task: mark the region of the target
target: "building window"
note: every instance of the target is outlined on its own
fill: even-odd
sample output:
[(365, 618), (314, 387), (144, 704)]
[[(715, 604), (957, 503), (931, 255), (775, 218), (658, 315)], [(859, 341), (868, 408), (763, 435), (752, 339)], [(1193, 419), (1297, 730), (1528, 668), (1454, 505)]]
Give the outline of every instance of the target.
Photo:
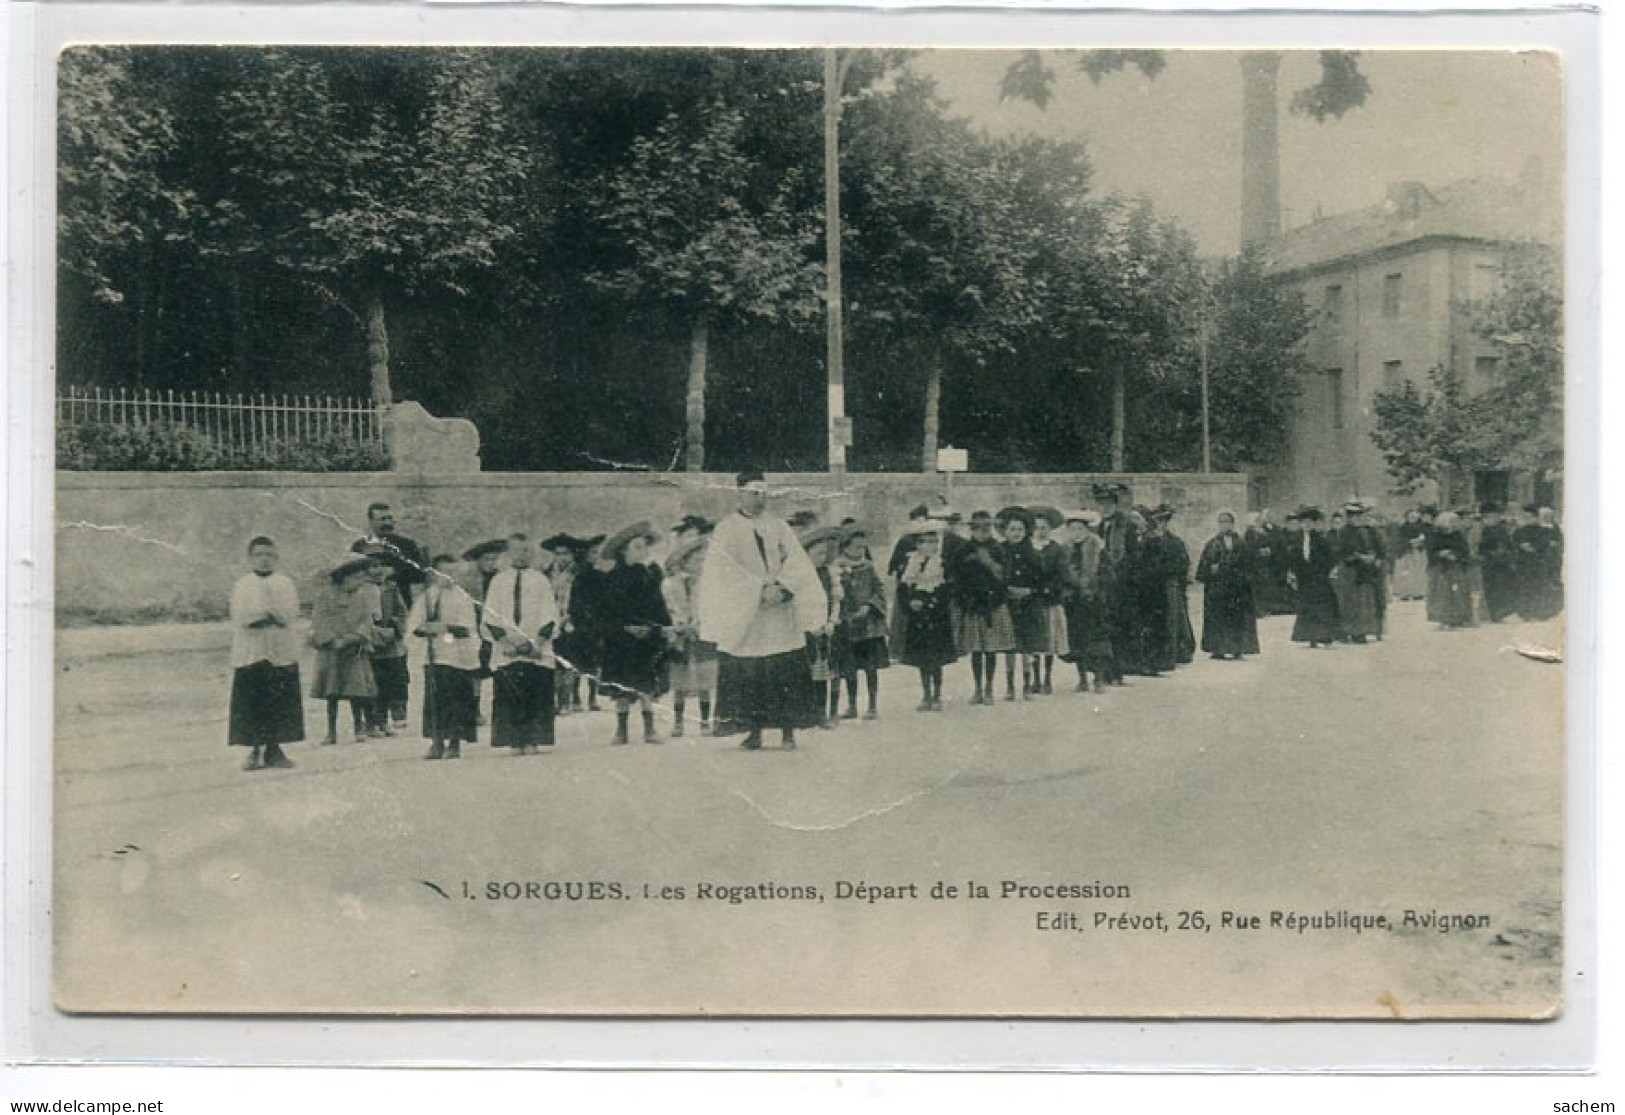
[(1344, 425), (1343, 372), (1341, 368), (1326, 369), (1326, 378), (1328, 390), (1328, 412), (1331, 428), (1342, 429)]
[(1398, 316), (1400, 309), (1403, 273), (1391, 273), (1384, 276), (1383, 284), (1383, 315), (1389, 317)]
[(1399, 386), (1404, 381), (1404, 368), (1402, 360), (1389, 360), (1383, 362), (1383, 370), (1384, 388), (1390, 390)]
[(1343, 286), (1339, 285), (1328, 285), (1324, 290), (1323, 313), (1324, 317), (1329, 325), (1336, 326), (1340, 324), (1342, 319)]
[(1474, 373), (1476, 381), (1483, 383), (1495, 378), (1499, 370), (1499, 358), (1492, 356), (1477, 356), (1474, 363)]

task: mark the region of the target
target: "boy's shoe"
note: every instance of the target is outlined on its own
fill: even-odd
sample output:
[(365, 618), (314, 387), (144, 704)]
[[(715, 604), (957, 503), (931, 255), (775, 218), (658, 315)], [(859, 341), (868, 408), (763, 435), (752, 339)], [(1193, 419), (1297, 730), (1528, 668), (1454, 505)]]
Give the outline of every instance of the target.
[(259, 748), (252, 748), (250, 754), (243, 764), (242, 769), (245, 771), (253, 771), (262, 769), (265, 765), (261, 757), (261, 753)]
[(434, 761), (443, 759), (445, 755), (445, 749), (441, 742), (434, 742), (431, 747), (423, 756), (424, 760), (429, 761)]

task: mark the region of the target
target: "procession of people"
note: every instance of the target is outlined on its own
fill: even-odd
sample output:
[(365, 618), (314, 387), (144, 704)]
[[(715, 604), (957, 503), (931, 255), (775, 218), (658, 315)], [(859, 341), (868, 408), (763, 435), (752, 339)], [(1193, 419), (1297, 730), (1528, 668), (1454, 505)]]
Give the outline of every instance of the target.
[[(1515, 526), (1494, 503), (1463, 514), (1418, 506), (1389, 528), (1359, 499), (1334, 510), (1300, 506), (1278, 526), (1269, 510), (1253, 514), (1243, 532), (1233, 510), (1220, 510), (1194, 564), (1171, 505), (1132, 504), (1122, 483), (1092, 484), (1089, 509), (1015, 505), (963, 515), (944, 504), (915, 506), (883, 569), (869, 550), (873, 532), (854, 520), (823, 526), (816, 511), (773, 514), (763, 473), (749, 468), (736, 477), (736, 508), (717, 522), (691, 513), (664, 531), (643, 520), (591, 538), (558, 533), (537, 544), (523, 531), (433, 556), (397, 531), (386, 503), (369, 507), (369, 533), (324, 570), (310, 618), (315, 673), (308, 693), (326, 704), (325, 746), (339, 743), (339, 709), (350, 704), (353, 739), (389, 737), (407, 731), (409, 641), (421, 645), (421, 730), (428, 760), (457, 759), (480, 735), (483, 681), (492, 680), (489, 745), (527, 756), (555, 746), (557, 717), (614, 706), (613, 746), (665, 742), (656, 709), (670, 707), (669, 737), (685, 735), (690, 700), (698, 705), (700, 734), (739, 738), (745, 750), (797, 747), (798, 732), (878, 718), (881, 675), (895, 663), (917, 675), (920, 714), (943, 712), (946, 670), (968, 658), (973, 706), (1051, 697), (1057, 660), (1073, 667), (1073, 691), (1099, 693), (1137, 677), (1165, 677), (1204, 653), (1217, 662), (1259, 655), (1258, 619), (1289, 613), (1294, 641), (1315, 648), (1382, 641), (1390, 599), (1425, 599), (1426, 618), (1442, 629), (1513, 619), (1544, 621), (1562, 612), (1562, 532), (1551, 509), (1525, 504)], [(282, 746), (304, 739), (297, 586), (277, 568), (276, 541), (260, 535), (248, 544), (249, 569), (231, 593), (232, 665), (228, 744), (250, 748), (245, 770), (292, 766)], [(1203, 589), (1199, 640), (1187, 600), (1192, 581)]]

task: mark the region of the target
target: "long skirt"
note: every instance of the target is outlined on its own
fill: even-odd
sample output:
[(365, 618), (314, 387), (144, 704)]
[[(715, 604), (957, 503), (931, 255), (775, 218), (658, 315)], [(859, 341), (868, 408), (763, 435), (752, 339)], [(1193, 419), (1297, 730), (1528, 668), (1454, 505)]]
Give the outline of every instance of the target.
[(1053, 643), (1047, 606), (1032, 598), (1021, 601), (1012, 601), (1009, 610), (1015, 636), (1015, 651), (1023, 653), (1056, 653), (1065, 647), (1057, 648)]
[(669, 674), (662, 666), (663, 646), (657, 634), (640, 638), (617, 632), (603, 641), (601, 683), (618, 695), (629, 697), (637, 696), (658, 697), (666, 691)]
[(1341, 629), (1336, 593), (1328, 577), (1311, 577), (1300, 581), (1298, 588), (1298, 611), (1291, 636), (1293, 642), (1330, 643), (1339, 637)]
[(1377, 636), (1381, 635), (1380, 615), (1377, 584), (1356, 579), (1352, 572), (1345, 568), (1339, 572), (1338, 591), (1339, 613), (1343, 635), (1350, 638)]
[(722, 736), (771, 728), (781, 729), (810, 728), (824, 723), (824, 707), (820, 701), (817, 683), (812, 681), (810, 659), (805, 647), (764, 657), (739, 657), (719, 652), (714, 734)]
[(1404, 600), (1421, 599), (1427, 595), (1427, 574), (1426, 555), (1418, 551), (1411, 550), (1402, 555), (1395, 563), (1391, 584), (1392, 593), (1396, 598)]
[(305, 737), (301, 688), (297, 663), (277, 667), (264, 660), (234, 670), (231, 689), (228, 723), (228, 746), (258, 747), (302, 741)]
[(1258, 654), (1260, 650), (1257, 632), (1256, 613), (1252, 585), (1249, 581), (1238, 578), (1224, 581), (1211, 581), (1204, 589), (1201, 649), (1209, 654), (1222, 655)]
[(1429, 569), (1428, 575), (1429, 583), (1426, 610), (1428, 620), (1448, 627), (1471, 626), (1476, 624), (1468, 575), (1465, 569), (1436, 566)]
[(838, 634), (837, 643), (844, 643), (844, 648), (838, 657), (841, 664), (840, 676), (851, 677), (858, 673), (888, 668), (891, 662), (887, 639), (881, 635), (852, 641), (841, 639)]
[(1525, 620), (1545, 621), (1562, 613), (1564, 589), (1561, 581), (1537, 574), (1520, 594), (1518, 614)]
[[(1016, 648), (1015, 632), (1008, 607), (1002, 603), (989, 612), (965, 609), (956, 604), (951, 609), (954, 625), (956, 646), (961, 654), (1006, 652)], [(903, 649), (894, 644), (892, 651), (900, 656)]]
[(429, 665), (424, 668), (424, 695), (422, 715), (422, 734), (424, 738), (445, 741), (472, 742), (477, 738), (476, 728), (478, 709), (478, 682), (475, 672), (445, 665)]
[(367, 648), (362, 645), (341, 649), (319, 648), (316, 656), (315, 671), (310, 696), (317, 698), (376, 698), (379, 692), (374, 674), (373, 661)]
[(918, 612), (905, 608), (906, 639), (903, 663), (913, 667), (939, 668), (954, 662), (958, 656), (950, 609), (945, 601), (930, 602)]
[(1067, 661), (1082, 664), (1094, 670), (1110, 660), (1113, 655), (1110, 624), (1102, 598), (1097, 594), (1072, 599), (1066, 604), (1067, 651), (1063, 656)]
[(1516, 576), (1510, 568), (1487, 566), (1483, 568), (1484, 600), (1487, 616), (1492, 622), (1498, 622), (1517, 611), (1517, 597), (1518, 589)]
[(536, 663), (518, 662), (502, 666), (495, 671), (491, 745), (495, 747), (519, 747), (550, 746), (554, 745), (555, 689), (554, 669)]

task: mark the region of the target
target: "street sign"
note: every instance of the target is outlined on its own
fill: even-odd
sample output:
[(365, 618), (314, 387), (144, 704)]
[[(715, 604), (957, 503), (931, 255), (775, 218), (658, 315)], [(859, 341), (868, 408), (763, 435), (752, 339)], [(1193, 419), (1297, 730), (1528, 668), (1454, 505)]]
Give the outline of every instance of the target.
[(964, 472), (968, 471), (968, 453), (966, 449), (947, 446), (938, 449), (936, 471), (947, 473)]

